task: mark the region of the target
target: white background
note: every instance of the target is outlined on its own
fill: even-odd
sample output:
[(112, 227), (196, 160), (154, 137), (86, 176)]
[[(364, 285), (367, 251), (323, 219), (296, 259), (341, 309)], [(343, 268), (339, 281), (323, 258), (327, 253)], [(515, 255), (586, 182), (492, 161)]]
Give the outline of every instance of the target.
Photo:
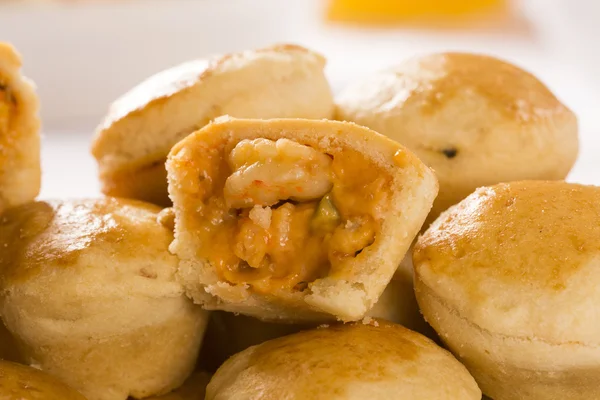
[(320, 0), (144, 0), (70, 5), (0, 6), (0, 40), (12, 41), (23, 54), (26, 73), (36, 81), (41, 99), (44, 128), (43, 153), (44, 179), (42, 197), (69, 197), (92, 196), (98, 193), (95, 165), (88, 151), (91, 134), (113, 99), (149, 75), (179, 62), (212, 54), (259, 47), (277, 42), (294, 42), (308, 46), (325, 54), (329, 61), (327, 71), (335, 91), (354, 78), (396, 63), (415, 54), (439, 50), (463, 50), (483, 52), (507, 59), (535, 73), (570, 107), (578, 114), (581, 128), (581, 156), (569, 179), (576, 182), (600, 184), (600, 97), (600, 79), (594, 73), (600, 69), (600, 47), (597, 43), (600, 32), (596, 21), (600, 20), (600, 1), (532, 0), (520, 2), (526, 22), (517, 29), (459, 32), (378, 29), (362, 30), (323, 23)]

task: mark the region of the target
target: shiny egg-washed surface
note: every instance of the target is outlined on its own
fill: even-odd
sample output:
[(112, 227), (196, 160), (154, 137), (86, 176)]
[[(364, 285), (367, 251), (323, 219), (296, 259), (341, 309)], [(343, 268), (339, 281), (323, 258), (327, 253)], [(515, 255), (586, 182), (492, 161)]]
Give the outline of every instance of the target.
[(164, 237), (166, 242), (170, 238), (161, 231), (157, 236), (157, 231), (162, 229), (160, 225), (153, 223), (160, 208), (152, 205), (132, 200), (108, 198), (67, 202), (57, 201), (39, 201), (10, 209), (0, 217), (0, 247), (6, 249), (0, 253), (0, 284), (4, 285), (22, 281), (40, 272), (49, 262), (69, 268), (77, 267), (76, 261), (81, 252), (91, 247), (110, 247), (122, 256), (134, 256), (136, 252), (136, 243), (144, 243), (154, 237)]
[(447, 352), (425, 337), (397, 325), (381, 321), (327, 326), (272, 340), (250, 348), (232, 357), (217, 371), (207, 389), (207, 400), (252, 399), (274, 400), (283, 398), (299, 400), (318, 399), (359, 399), (369, 393), (375, 398), (437, 398), (469, 400), (480, 400), (481, 394), (474, 381), (464, 368)]
[(600, 253), (600, 188), (559, 182), (517, 182), (478, 189), (473, 195), (445, 214), (422, 236), (415, 247), (414, 258), (415, 264), (427, 262), (433, 274), (445, 275), (459, 282), (475, 300), (483, 280), (494, 279), (520, 289), (538, 289), (560, 291), (564, 289), (570, 277), (585, 266), (585, 262)]

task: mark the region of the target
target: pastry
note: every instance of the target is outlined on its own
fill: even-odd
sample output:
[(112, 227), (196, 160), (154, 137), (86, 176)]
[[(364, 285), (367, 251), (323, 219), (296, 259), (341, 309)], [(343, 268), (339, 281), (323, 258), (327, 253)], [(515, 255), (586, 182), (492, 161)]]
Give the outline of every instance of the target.
[(54, 375), (86, 396), (90, 400), (123, 400), (130, 396), (140, 398), (166, 393), (181, 385), (194, 368), (208, 314), (188, 300), (175, 278), (177, 259), (167, 251), (173, 232), (157, 222), (159, 207), (137, 201), (112, 198), (86, 200), (35, 202), (7, 210), (0, 219), (0, 313), (8, 329), (18, 340), (19, 346), (28, 363)]
[(83, 396), (60, 381), (34, 368), (10, 362), (0, 360), (0, 398), (4, 400), (86, 400)]
[(247, 118), (295, 117), (300, 118), (332, 118), (334, 108), (332, 94), (323, 72), (325, 60), (322, 56), (300, 46), (288, 45), (278, 45), (262, 49), (226, 55), (210, 60), (199, 60), (183, 64), (157, 74), (139, 85), (113, 103), (108, 114), (97, 130), (92, 147), (92, 152), (98, 163), (103, 192), (108, 195), (140, 199), (163, 205), (170, 205), (164, 163), (167, 155), (172, 146), (192, 132), (200, 128), (216, 117), (224, 115)]
[(291, 322), (311, 322), (336, 318), (346, 321), (361, 319), (378, 299), (390, 280), (429, 211), (438, 188), (433, 172), (402, 146), (372, 131), (354, 124), (323, 120), (282, 119), (272, 120), (247, 120), (224, 117), (189, 136), (172, 148), (167, 161), (170, 195), (174, 203), (175, 221), (175, 239), (170, 248), (180, 259), (179, 275), (188, 295), (205, 308), (241, 313), (261, 319)]
[(559, 182), (524, 181), (481, 188), (439, 217), (417, 242), (414, 253), (416, 295), (423, 314), (448, 346), (470, 371), (485, 394), (496, 400), (583, 400), (600, 398), (600, 347), (598, 342), (600, 324), (598, 283), (600, 279), (600, 188)]
[(440, 184), (440, 191), (428, 220), (432, 221), (444, 210), (463, 199), (478, 187), (508, 181), (532, 179), (552, 180), (565, 178), (576, 160), (578, 149), (578, 130), (576, 116), (555, 97), (553, 93), (533, 75), (513, 65), (489, 56), (463, 53), (438, 53), (411, 59), (395, 67), (365, 78), (349, 86), (337, 99), (337, 119), (352, 121), (375, 130), (401, 143), (414, 152), (426, 164), (435, 170)]
[(41, 173), (40, 166), (40, 122), (38, 116), (38, 100), (32, 83), (21, 75), (21, 60), (19, 55), (9, 43), (0, 42), (0, 213), (7, 208), (31, 201), (39, 194)]
[(268, 400), (291, 399), (299, 400), (410, 399), (481, 400), (481, 392), (468, 372), (451, 354), (423, 336), (401, 326), (381, 321), (368, 323), (341, 324), (303, 332), (266, 342), (237, 354), (224, 363), (212, 378), (207, 388), (206, 400), (248, 400), (255, 399)]

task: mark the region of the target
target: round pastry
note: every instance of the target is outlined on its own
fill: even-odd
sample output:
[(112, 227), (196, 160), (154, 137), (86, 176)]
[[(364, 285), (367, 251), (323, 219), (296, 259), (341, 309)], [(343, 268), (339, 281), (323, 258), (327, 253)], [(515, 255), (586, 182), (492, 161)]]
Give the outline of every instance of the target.
[(60, 381), (34, 368), (10, 362), (0, 360), (0, 398), (4, 400), (86, 400), (83, 396)]
[(576, 160), (578, 149), (577, 121), (575, 115), (556, 98), (544, 84), (531, 74), (509, 63), (487, 56), (463, 53), (439, 53), (411, 59), (395, 67), (375, 74), (351, 85), (337, 98), (337, 119), (352, 121), (368, 127), (397, 141), (416, 153), (421, 160), (436, 171), (440, 186), (440, 191), (428, 220), (431, 221), (447, 208), (463, 199), (478, 187), (502, 182), (531, 179), (553, 180), (565, 178)]
[(334, 109), (332, 94), (324, 73), (325, 60), (322, 56), (300, 46), (288, 45), (278, 45), (267, 48), (226, 55), (210, 60), (199, 60), (183, 64), (162, 72), (148, 79), (114, 102), (107, 116), (98, 129), (92, 147), (92, 152), (98, 163), (103, 192), (108, 195), (140, 199), (163, 205), (169, 205), (166, 175), (164, 164), (167, 155), (172, 146), (189, 134), (203, 126), (216, 117), (227, 115), (243, 118), (269, 118), (284, 117), (307, 118), (332, 118)]
[(481, 400), (481, 392), (467, 371), (451, 354), (428, 339), (399, 325), (374, 320), (369, 323), (356, 323), (324, 327), (287, 336), (252, 347), (232, 357), (219, 368), (207, 387), (206, 400), (294, 399), (299, 400), (407, 399)]
[(194, 368), (208, 315), (189, 301), (175, 278), (177, 259), (167, 251), (173, 232), (156, 221), (160, 208), (139, 201), (105, 198), (90, 200), (36, 202), (7, 210), (0, 219), (0, 314), (11, 333), (16, 337), (27, 362), (61, 379), (91, 400), (124, 400), (130, 395), (139, 398), (165, 393), (181, 385)]
[(434, 173), (415, 156), (397, 143), (364, 127), (336, 121), (291, 119), (247, 120), (222, 117), (191, 135), (173, 147), (168, 159), (169, 189), (175, 211), (175, 240), (170, 248), (180, 259), (179, 275), (188, 295), (205, 308), (241, 313), (261, 319), (291, 322), (310, 322), (335, 319), (348, 321), (361, 319), (377, 301), (392, 277), (430, 210), (438, 188)]
[(147, 398), (144, 400), (204, 400), (205, 398), (206, 387), (210, 379), (210, 375), (205, 372), (196, 372), (190, 376), (186, 382), (179, 388), (172, 392), (166, 395)]
[(600, 188), (558, 182), (526, 181), (481, 188), (440, 216), (416, 243), (414, 254), (416, 295), (424, 316), (454, 353), (469, 369), (486, 395), (496, 400), (521, 400), (600, 399), (600, 314), (597, 309), (600, 302)]
[(0, 213), (7, 208), (31, 201), (39, 194), (41, 173), (40, 166), (40, 122), (38, 116), (38, 100), (32, 83), (21, 75), (21, 59), (15, 49), (9, 44), (0, 41)]

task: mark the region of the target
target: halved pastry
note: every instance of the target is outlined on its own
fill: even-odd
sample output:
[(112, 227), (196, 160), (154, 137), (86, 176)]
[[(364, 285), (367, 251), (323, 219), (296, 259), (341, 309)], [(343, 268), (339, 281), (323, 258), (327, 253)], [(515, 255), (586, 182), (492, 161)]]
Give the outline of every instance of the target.
[(322, 120), (282, 119), (264, 121), (235, 119), (224, 117), (196, 132), (173, 147), (168, 159), (169, 189), (175, 212), (175, 239), (170, 249), (180, 257), (179, 274), (189, 296), (206, 308), (242, 313), (265, 320), (308, 321), (336, 318), (346, 321), (361, 319), (378, 299), (390, 280), (429, 211), (437, 191), (437, 182), (432, 171), (415, 156), (397, 143), (366, 128), (350, 123)]
[(7, 400), (86, 400), (83, 396), (55, 378), (37, 369), (30, 367), (10, 362), (0, 360), (0, 399)]
[(271, 118), (286, 117), (309, 118), (332, 118), (334, 110), (332, 94), (324, 73), (325, 60), (322, 56), (300, 46), (288, 45), (277, 45), (267, 48), (225, 55), (211, 60), (199, 60), (183, 64), (162, 72), (148, 79), (114, 102), (107, 116), (98, 129), (92, 147), (92, 152), (98, 163), (103, 192), (108, 195), (140, 199), (163, 205), (169, 205), (166, 174), (164, 164), (167, 155), (172, 146), (192, 132), (200, 128), (216, 117), (227, 115), (244, 118)]
[(383, 400), (396, 399), (419, 400), (481, 400), (481, 392), (472, 376), (451, 354), (423, 336), (398, 325), (382, 321), (371, 320), (357, 323), (328, 325), (259, 344), (235, 355), (225, 362), (214, 375), (207, 387), (206, 400), (278, 400), (282, 399), (305, 400)]
[(25, 203), (34, 199), (39, 194), (41, 173), (40, 164), (40, 122), (38, 116), (38, 100), (32, 83), (21, 75), (21, 60), (19, 55), (13, 47), (7, 43), (0, 42), (0, 212), (9, 207)]
[(124, 400), (129, 396), (140, 398), (166, 393), (180, 386), (194, 369), (208, 316), (206, 312), (191, 302), (176, 279), (177, 259), (167, 249), (173, 237), (172, 231), (157, 221), (159, 207), (137, 201), (112, 198), (86, 200), (33, 202), (7, 210), (0, 218), (0, 315), (15, 338), (27, 362), (59, 378), (82, 393), (90, 400)]

